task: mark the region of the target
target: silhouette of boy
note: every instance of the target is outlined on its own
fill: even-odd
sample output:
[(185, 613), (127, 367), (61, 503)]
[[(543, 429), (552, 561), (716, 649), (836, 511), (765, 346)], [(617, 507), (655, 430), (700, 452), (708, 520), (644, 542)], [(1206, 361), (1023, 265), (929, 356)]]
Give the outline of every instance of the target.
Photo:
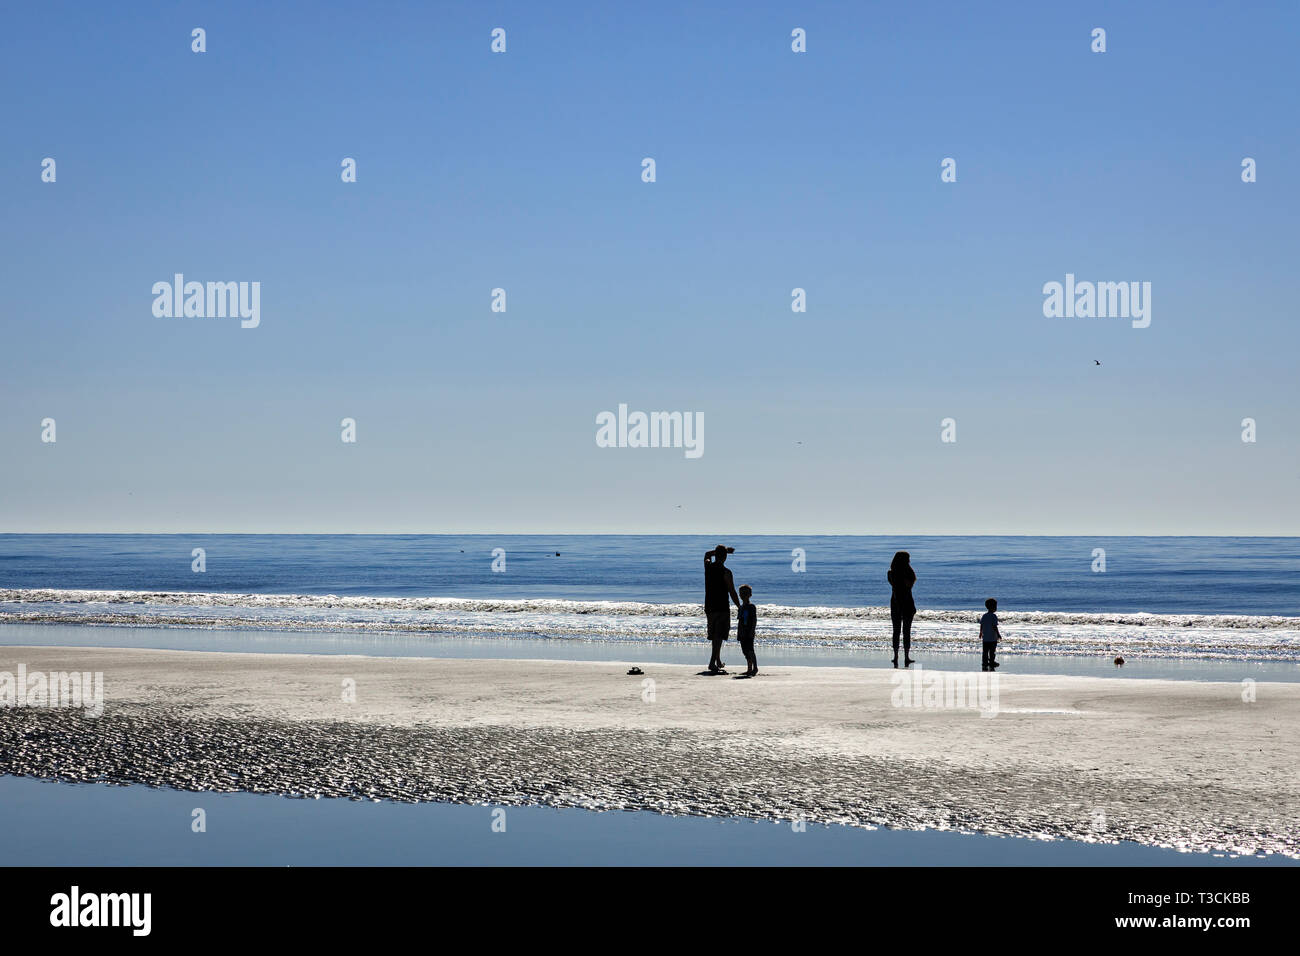
[(748, 666), (744, 676), (751, 677), (757, 675), (758, 669), (754, 647), (756, 624), (756, 606), (750, 603), (752, 592), (750, 585), (742, 585), (739, 590), (739, 596), (742, 602), (738, 612), (737, 635), (743, 653)]
[(990, 598), (985, 601), (987, 613), (980, 617), (979, 625), (982, 648), (982, 671), (991, 671), (1001, 665), (995, 660), (996, 647), (1000, 637), (996, 612), (997, 604), (996, 599)]

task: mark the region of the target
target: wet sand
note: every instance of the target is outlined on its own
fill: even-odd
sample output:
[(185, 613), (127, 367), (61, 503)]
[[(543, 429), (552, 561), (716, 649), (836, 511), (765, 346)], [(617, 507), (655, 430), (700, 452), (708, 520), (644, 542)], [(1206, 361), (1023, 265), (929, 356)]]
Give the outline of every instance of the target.
[[(913, 672), (917, 687), (896, 687), (899, 671), (866, 668), (773, 667), (754, 680), (701, 676), (693, 665), (646, 665), (644, 678), (625, 675), (628, 663), (207, 653), (103, 648), (0, 647), (0, 672), (103, 671), (105, 705), (98, 719), (75, 710), (20, 707), (0, 710), (0, 772), (71, 780), (133, 782), (183, 789), (622, 809), (1008, 834), (1300, 857), (1300, 727), (1300, 685), (1255, 683), (1253, 702), (1244, 701), (1242, 683), (999, 674), (993, 713), (990, 685), (983, 685), (985, 708), (949, 705), (928, 681), (951, 681), (955, 672)], [(355, 682), (355, 702), (344, 701), (348, 681)]]

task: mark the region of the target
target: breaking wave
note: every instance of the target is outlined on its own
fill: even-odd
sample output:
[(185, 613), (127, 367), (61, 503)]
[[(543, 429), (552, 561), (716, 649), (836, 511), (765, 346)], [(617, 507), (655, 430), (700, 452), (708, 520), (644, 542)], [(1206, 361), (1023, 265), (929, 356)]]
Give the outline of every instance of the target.
[[(703, 617), (701, 604), (529, 599), (361, 596), (61, 589), (0, 589), (0, 623), (46, 623), (203, 628), (242, 628), (525, 635), (598, 640), (696, 641), (701, 637)], [(1020, 653), (1088, 654), (1111, 650), (1174, 657), (1300, 660), (1300, 617), (1209, 614), (1097, 613), (1009, 610), (998, 614), (1004, 635)], [(889, 609), (882, 606), (851, 607), (759, 605), (760, 639), (795, 644), (880, 643), (890, 635)], [(980, 611), (921, 609), (913, 626), (919, 640), (969, 648)]]
[[(536, 614), (601, 615), (698, 619), (702, 614), (702, 604), (484, 598), (353, 596), (294, 594), (47, 589), (0, 589), (0, 604), (125, 605), (140, 607), (245, 608), (251, 610), (276, 609), (306, 609), (324, 611), (464, 612), (494, 614)], [(1237, 629), (1300, 629), (1300, 617), (1211, 614), (1115, 613), (1000, 610), (998, 619), (1005, 625), (1102, 625), (1222, 628)], [(766, 605), (761, 606), (763, 618), (821, 620), (890, 621), (889, 606), (834, 607)], [(982, 610), (920, 609), (915, 617), (918, 622), (976, 623)]]

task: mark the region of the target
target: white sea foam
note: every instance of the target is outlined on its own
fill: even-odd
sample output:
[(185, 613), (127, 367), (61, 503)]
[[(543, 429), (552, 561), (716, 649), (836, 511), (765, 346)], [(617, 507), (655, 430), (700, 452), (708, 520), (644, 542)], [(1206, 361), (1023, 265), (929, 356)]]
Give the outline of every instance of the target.
[[(69, 604), (150, 605), (161, 607), (307, 608), (321, 610), (455, 611), (512, 614), (579, 614), (698, 618), (702, 613), (701, 603), (669, 603), (485, 598), (362, 596), (204, 592), (171, 592), (116, 590), (40, 589), (0, 589), (0, 604)], [(1300, 629), (1300, 617), (1215, 614), (1170, 614), (1139, 612), (1085, 612), (1000, 610), (998, 619), (1004, 624), (1075, 624), (1252, 629)], [(832, 606), (791, 606), (763, 604), (763, 618), (794, 618), (811, 620), (890, 621), (889, 606), (836, 607)], [(984, 610), (918, 609), (917, 622), (976, 623)]]
[[(703, 628), (701, 604), (527, 599), (362, 596), (50, 589), (0, 589), (0, 622), (227, 628), (232, 627), (533, 635), (592, 639), (697, 640)], [(999, 611), (1002, 631), (1019, 652), (1058, 654), (1094, 653), (1106, 649), (1180, 657), (1300, 660), (1300, 617), (1235, 615), (1027, 611)], [(829, 644), (882, 641), (890, 631), (888, 606), (845, 607), (761, 605), (760, 637), (773, 642)], [(969, 646), (980, 611), (921, 609), (913, 629), (919, 641)]]

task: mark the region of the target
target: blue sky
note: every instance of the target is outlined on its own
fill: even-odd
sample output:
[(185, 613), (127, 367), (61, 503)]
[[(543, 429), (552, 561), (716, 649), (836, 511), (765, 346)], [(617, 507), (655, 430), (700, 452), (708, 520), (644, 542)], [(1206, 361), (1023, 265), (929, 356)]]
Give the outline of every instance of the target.
[[(1300, 136), (1294, 113), (1300, 9), (1295, 3), (829, 4), (76, 4), (9, 5), (0, 16), (6, 147), (0, 154), (5, 292), (0, 377), (0, 531), (218, 531), (1300, 534), (1300, 432), (1295, 219)], [(261, 327), (242, 330), (234, 319), (155, 318), (151, 286), (179, 272), (195, 280), (261, 282)], [(1152, 282), (1152, 322), (1044, 318), (1042, 286), (1070, 272), (1082, 279)], [(703, 412), (706, 452), (596, 447), (595, 416), (618, 407)], [(341, 158), (357, 159), (358, 182), (340, 182)], [(358, 442), (340, 442), (341, 418), (357, 419)], [(792, 28), (807, 30), (808, 53), (790, 52)], [(492, 288), (506, 288), (508, 312), (489, 311)], [(790, 312), (792, 288), (807, 289), (808, 312)], [(1092, 28), (1107, 29), (1107, 53), (1090, 52)], [(940, 182), (942, 158), (957, 159), (957, 183)], [(489, 51), (492, 28), (507, 30), (507, 53)], [(1258, 442), (1240, 441), (1242, 418), (1257, 419)], [(190, 52), (192, 28), (207, 30), (207, 53)], [(957, 443), (939, 441), (944, 417), (957, 419)], [(1244, 156), (1257, 159), (1258, 182), (1240, 181)], [(42, 158), (57, 160), (57, 183), (41, 182)], [(57, 420), (57, 443), (40, 442), (44, 417)], [(657, 160), (657, 182), (640, 181), (645, 156)]]

